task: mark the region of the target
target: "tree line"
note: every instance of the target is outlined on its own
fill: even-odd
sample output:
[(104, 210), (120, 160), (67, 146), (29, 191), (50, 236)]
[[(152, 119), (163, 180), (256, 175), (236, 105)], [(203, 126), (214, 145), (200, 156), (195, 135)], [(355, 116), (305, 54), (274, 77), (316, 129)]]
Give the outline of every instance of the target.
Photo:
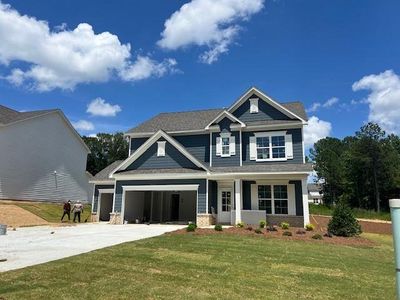
[(389, 198), (399, 198), (400, 194), (400, 137), (393, 134), (388, 134), (376, 123), (368, 123), (360, 128), (353, 136), (348, 136), (342, 139), (329, 137), (319, 140), (310, 151), (310, 160), (313, 162), (318, 181), (322, 183), (323, 200), (325, 204), (330, 205), (339, 202), (347, 203), (348, 206), (378, 211), (389, 210)]

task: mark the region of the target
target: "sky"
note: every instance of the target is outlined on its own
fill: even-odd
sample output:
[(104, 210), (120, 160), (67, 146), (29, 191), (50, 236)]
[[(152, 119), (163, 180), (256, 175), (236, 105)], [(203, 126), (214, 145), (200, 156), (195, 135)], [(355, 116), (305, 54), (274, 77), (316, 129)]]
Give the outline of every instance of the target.
[(126, 1), (50, 1), (6, 1), (0, 0), (0, 104), (22, 111), (55, 108), (61, 108), (81, 135), (92, 135), (99, 132), (124, 131), (161, 112), (183, 111), (200, 109), (228, 107), (251, 86), (256, 86), (279, 102), (303, 101), (310, 119), (306, 131), (307, 148), (324, 136), (344, 137), (352, 134), (368, 121), (378, 122), (387, 132), (400, 133), (400, 58), (400, 1), (338, 0), (334, 1), (298, 0), (265, 1), (261, 0), (203, 0), (181, 1), (170, 0)]

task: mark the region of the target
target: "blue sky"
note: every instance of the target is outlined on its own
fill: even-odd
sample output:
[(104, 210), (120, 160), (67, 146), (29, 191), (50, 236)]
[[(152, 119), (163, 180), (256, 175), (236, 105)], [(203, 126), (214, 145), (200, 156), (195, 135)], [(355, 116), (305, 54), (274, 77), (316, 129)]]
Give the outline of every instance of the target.
[[(368, 120), (379, 122), (387, 131), (398, 133), (400, 128), (396, 121), (400, 111), (400, 32), (400, 1), (339, 1), (285, 0), (273, 1), (251, 0), (222, 0), (217, 6), (208, 0), (178, 1), (169, 0), (149, 1), (2, 1), (0, 12), (0, 103), (18, 110), (61, 108), (72, 122), (86, 121), (91, 124), (86, 130), (77, 128), (81, 134), (125, 130), (160, 112), (190, 110), (229, 106), (250, 86), (256, 86), (278, 101), (302, 101), (309, 110), (309, 117), (313, 117), (309, 130), (310, 144), (325, 135), (341, 137), (351, 134)], [(106, 49), (110, 55), (103, 58), (101, 49), (97, 52), (95, 38), (104, 32), (108, 32)], [(71, 34), (82, 23), (90, 24), (94, 33), (85, 40), (89, 29), (83, 26), (79, 34)], [(103, 98), (92, 105), (92, 113), (88, 112), (88, 105), (96, 98)]]

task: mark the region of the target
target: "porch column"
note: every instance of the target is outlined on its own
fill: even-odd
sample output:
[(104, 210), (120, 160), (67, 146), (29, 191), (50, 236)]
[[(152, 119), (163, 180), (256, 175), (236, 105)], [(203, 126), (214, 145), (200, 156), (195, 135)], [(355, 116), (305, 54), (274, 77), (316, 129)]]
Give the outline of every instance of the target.
[(242, 183), (241, 179), (235, 179), (235, 224), (232, 225), (235, 225), (240, 222), (241, 222), (241, 209), (242, 209), (241, 205), (242, 201)]
[(309, 209), (308, 198), (307, 182), (307, 178), (303, 178), (305, 179), (302, 179), (302, 196), (303, 208), (304, 226), (310, 223)]

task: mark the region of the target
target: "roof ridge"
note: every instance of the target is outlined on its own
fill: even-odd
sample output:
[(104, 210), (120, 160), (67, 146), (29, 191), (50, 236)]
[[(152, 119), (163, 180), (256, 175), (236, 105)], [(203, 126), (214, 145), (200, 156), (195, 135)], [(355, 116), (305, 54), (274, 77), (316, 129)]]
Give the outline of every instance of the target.
[(208, 109), (197, 109), (185, 111), (181, 111), (167, 112), (162, 112), (157, 115), (166, 114), (182, 113), (195, 112), (206, 111), (219, 110), (223, 110), (226, 108), (210, 108)]

